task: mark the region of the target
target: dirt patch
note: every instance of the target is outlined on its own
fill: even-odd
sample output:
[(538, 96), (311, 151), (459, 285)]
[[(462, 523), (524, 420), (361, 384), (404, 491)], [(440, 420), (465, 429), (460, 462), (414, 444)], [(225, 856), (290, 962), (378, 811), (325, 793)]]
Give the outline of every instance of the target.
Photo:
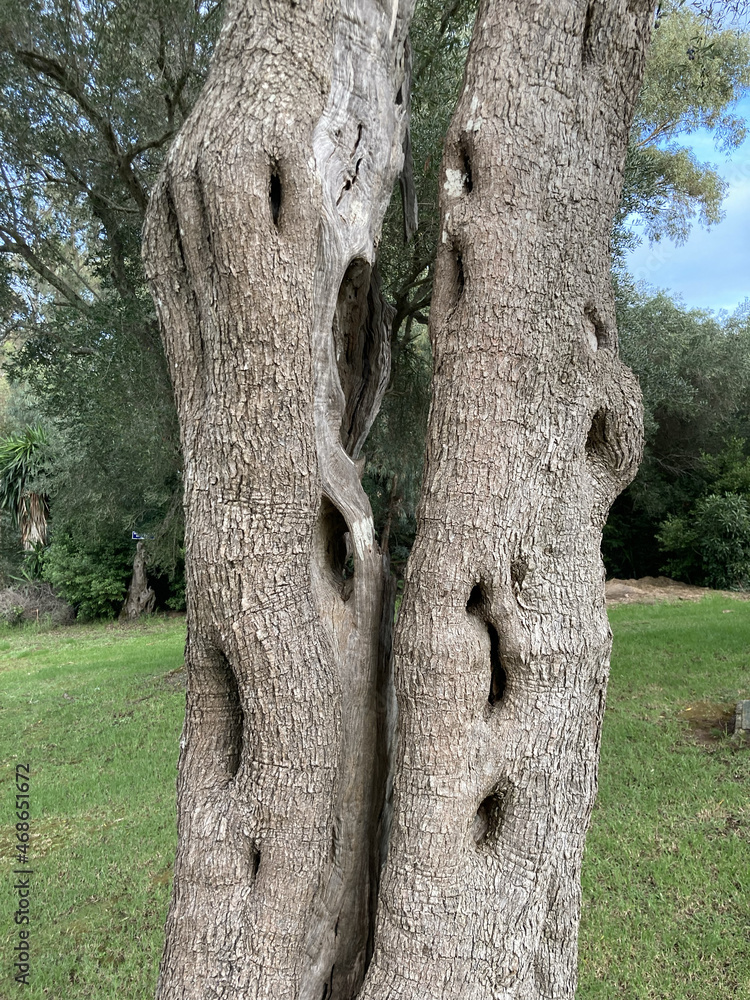
[(607, 581), (605, 587), (606, 604), (613, 605), (633, 603), (646, 604), (654, 604), (664, 602), (691, 601), (699, 601), (708, 594), (717, 593), (736, 599), (750, 600), (750, 592), (713, 591), (708, 588), (688, 585), (666, 577), (652, 577), (648, 576), (638, 579), (619, 580), (615, 578)]
[(732, 735), (735, 731), (735, 703), (718, 703), (698, 702), (687, 706), (678, 716), (688, 722), (693, 737), (695, 741), (705, 746), (709, 746), (726, 737)]
[(159, 679), (159, 683), (171, 689), (184, 689), (186, 685), (186, 680), (184, 668), (184, 663), (181, 666), (170, 671), (165, 674)]

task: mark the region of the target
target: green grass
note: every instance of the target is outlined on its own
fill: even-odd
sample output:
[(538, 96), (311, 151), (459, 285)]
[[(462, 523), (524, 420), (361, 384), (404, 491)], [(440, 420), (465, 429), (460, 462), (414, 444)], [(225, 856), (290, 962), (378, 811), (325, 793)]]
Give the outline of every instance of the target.
[(581, 932), (579, 1000), (616, 997), (620, 1000), (750, 1000), (750, 746), (710, 725), (742, 698), (750, 698), (750, 603), (714, 595), (698, 604), (619, 607), (610, 613), (615, 642), (603, 738), (599, 794), (587, 843), (583, 874), (584, 908)]
[[(156, 621), (144, 626), (77, 626), (49, 632), (7, 631), (0, 634), (0, 854), (3, 866), (0, 899), (0, 998), (100, 999), (136, 1000), (152, 997), (160, 954), (175, 842), (174, 799), (178, 741), (184, 707), (184, 692), (169, 672), (183, 664), (184, 621)], [(13, 981), (12, 948), (18, 940), (13, 919), (15, 904), (11, 879), (15, 831), (11, 821), (15, 794), (14, 771), (18, 760), (31, 763), (33, 887), (31, 937), (32, 984), (28, 989)]]
[[(184, 623), (156, 620), (142, 626), (76, 626), (45, 633), (32, 630), (0, 632), (0, 864), (0, 1000), (149, 1000), (153, 995), (169, 892), (173, 850), (175, 770), (184, 699), (176, 670), (182, 663)], [(603, 742), (600, 789), (585, 857), (579, 1000), (712, 1000), (750, 996), (750, 748), (711, 725), (741, 697), (750, 697), (750, 603), (713, 596), (698, 604), (621, 607), (611, 611), (615, 647)], [(13, 772), (17, 760), (32, 763), (34, 882), (31, 987), (20, 987), (12, 980), (12, 946), (18, 940), (12, 922)]]

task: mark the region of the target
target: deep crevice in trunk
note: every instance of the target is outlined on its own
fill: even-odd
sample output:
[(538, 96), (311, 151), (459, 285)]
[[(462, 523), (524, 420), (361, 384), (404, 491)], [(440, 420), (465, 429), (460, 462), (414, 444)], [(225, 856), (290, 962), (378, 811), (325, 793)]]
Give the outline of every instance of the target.
[(607, 419), (606, 409), (600, 409), (594, 414), (588, 434), (585, 448), (587, 457), (590, 461), (598, 458), (606, 460), (606, 455), (608, 451), (608, 445), (606, 429)]
[(481, 803), (477, 811), (471, 830), (473, 840), (478, 849), (492, 849), (496, 845), (499, 838), (500, 829), (503, 821), (507, 791), (498, 787), (491, 792)]
[(477, 618), (481, 621), (488, 633), (490, 650), (489, 661), (490, 682), (489, 686), (488, 703), (492, 707), (502, 701), (507, 685), (507, 674), (501, 658), (500, 647), (500, 638), (497, 630), (490, 618), (490, 600), (482, 583), (473, 585), (466, 607), (467, 613)]
[(279, 222), (282, 200), (282, 184), (279, 172), (279, 166), (278, 162), (274, 160), (271, 164), (271, 170), (269, 188), (269, 198), (272, 218), (273, 222), (277, 229), (279, 228)]
[(492, 624), (487, 621), (486, 625), (490, 640), (490, 671), (491, 675), (488, 702), (493, 707), (503, 699), (507, 683), (507, 675), (501, 660), (499, 637), (498, 632)]
[(221, 743), (226, 748), (224, 762), (227, 780), (235, 779), (242, 760), (245, 721), (237, 677), (226, 656), (222, 652), (217, 652), (214, 661), (212, 685), (217, 703), (225, 702), (225, 707), (215, 722)]
[(463, 254), (459, 249), (455, 249), (455, 304), (458, 305), (464, 293), (465, 287), (465, 272)]
[(591, 63), (594, 57), (594, 52), (592, 36), (593, 30), (595, 8), (597, 0), (591, 0), (587, 6), (586, 15), (582, 39), (581, 60), (584, 67)]
[(349, 528), (343, 514), (325, 495), (322, 499), (318, 521), (316, 547), (322, 557), (322, 564), (330, 581), (345, 602), (351, 595), (355, 569), (352, 557)]
[(463, 168), (462, 179), (464, 189), (467, 193), (471, 193), (473, 189), (473, 180), (471, 158), (465, 142), (461, 146), (460, 150)]

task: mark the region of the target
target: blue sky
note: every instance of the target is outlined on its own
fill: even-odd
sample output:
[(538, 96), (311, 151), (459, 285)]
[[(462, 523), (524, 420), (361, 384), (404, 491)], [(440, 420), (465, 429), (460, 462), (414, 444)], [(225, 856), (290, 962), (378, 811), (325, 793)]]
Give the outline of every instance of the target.
[[(689, 307), (734, 311), (750, 294), (750, 137), (729, 156), (715, 148), (713, 137), (707, 132), (701, 131), (681, 140), (691, 146), (700, 162), (711, 162), (730, 185), (723, 206), (725, 213), (724, 221), (708, 230), (696, 223), (686, 243), (678, 247), (668, 240), (650, 246), (646, 241), (628, 255), (628, 270), (637, 278), (655, 287), (667, 289)], [(746, 96), (737, 106), (736, 113), (750, 121), (750, 96)]]

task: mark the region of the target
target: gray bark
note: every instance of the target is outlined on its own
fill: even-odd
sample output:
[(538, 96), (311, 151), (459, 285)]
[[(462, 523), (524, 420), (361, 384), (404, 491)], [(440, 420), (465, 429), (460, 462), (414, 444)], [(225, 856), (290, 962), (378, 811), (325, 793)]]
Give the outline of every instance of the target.
[[(160, 1000), (353, 998), (358, 993), (367, 1000), (570, 998), (575, 990), (580, 859), (593, 800), (609, 653), (599, 542), (609, 504), (635, 473), (641, 450), (639, 393), (631, 374), (618, 362), (606, 240), (619, 193), (627, 135), (652, 13), (649, 0), (481, 3), (462, 97), (449, 133), (441, 183), (443, 228), (431, 320), (435, 375), (424, 492), (396, 645), (400, 719), (394, 791), (387, 772), (395, 712), (389, 687), (392, 587), (359, 478), (362, 446), (387, 382), (389, 313), (373, 270), (377, 236), (390, 192), (407, 152), (409, 3), (374, 0), (235, 0), (229, 10), (205, 92), (173, 147), (149, 208), (144, 250), (175, 389), (185, 458), (188, 605), (187, 706), (178, 778), (179, 847), (158, 992)], [(404, 197), (407, 234), (412, 224), (408, 162)]]
[(146, 567), (146, 556), (145, 547), (142, 541), (138, 541), (136, 547), (133, 566), (133, 572), (126, 599), (120, 614), (121, 619), (136, 619), (142, 615), (153, 612), (155, 604), (155, 594), (148, 582)]
[(206, 88), (174, 145), (151, 201), (144, 236), (144, 253), (175, 389), (185, 460), (187, 611), (187, 703), (178, 778), (178, 855), (158, 990), (161, 1000), (247, 998), (350, 998), (358, 992), (370, 953), (382, 825), (388, 668), (382, 653), (383, 569), (357, 459), (388, 380), (390, 318), (374, 273), (376, 239), (401, 164), (408, 111), (403, 99), (410, 0), (260, 0), (230, 4)]
[(47, 497), (34, 492), (24, 493), (18, 504), (18, 523), (20, 528), (22, 546), (25, 551), (32, 551), (40, 546), (44, 547), (47, 542), (47, 519), (49, 510)]
[(434, 374), (424, 486), (395, 643), (399, 725), (392, 836), (380, 896), (375, 951), (362, 999), (559, 1000), (575, 996), (580, 860), (594, 797), (611, 639), (604, 607), (600, 535), (610, 504), (636, 472), (642, 445), (640, 394), (634, 377), (618, 360), (608, 245), (610, 224), (619, 199), (628, 130), (653, 15), (652, 2), (562, 0), (480, 2), (461, 96), (447, 138), (441, 177), (442, 230), (430, 320)]

